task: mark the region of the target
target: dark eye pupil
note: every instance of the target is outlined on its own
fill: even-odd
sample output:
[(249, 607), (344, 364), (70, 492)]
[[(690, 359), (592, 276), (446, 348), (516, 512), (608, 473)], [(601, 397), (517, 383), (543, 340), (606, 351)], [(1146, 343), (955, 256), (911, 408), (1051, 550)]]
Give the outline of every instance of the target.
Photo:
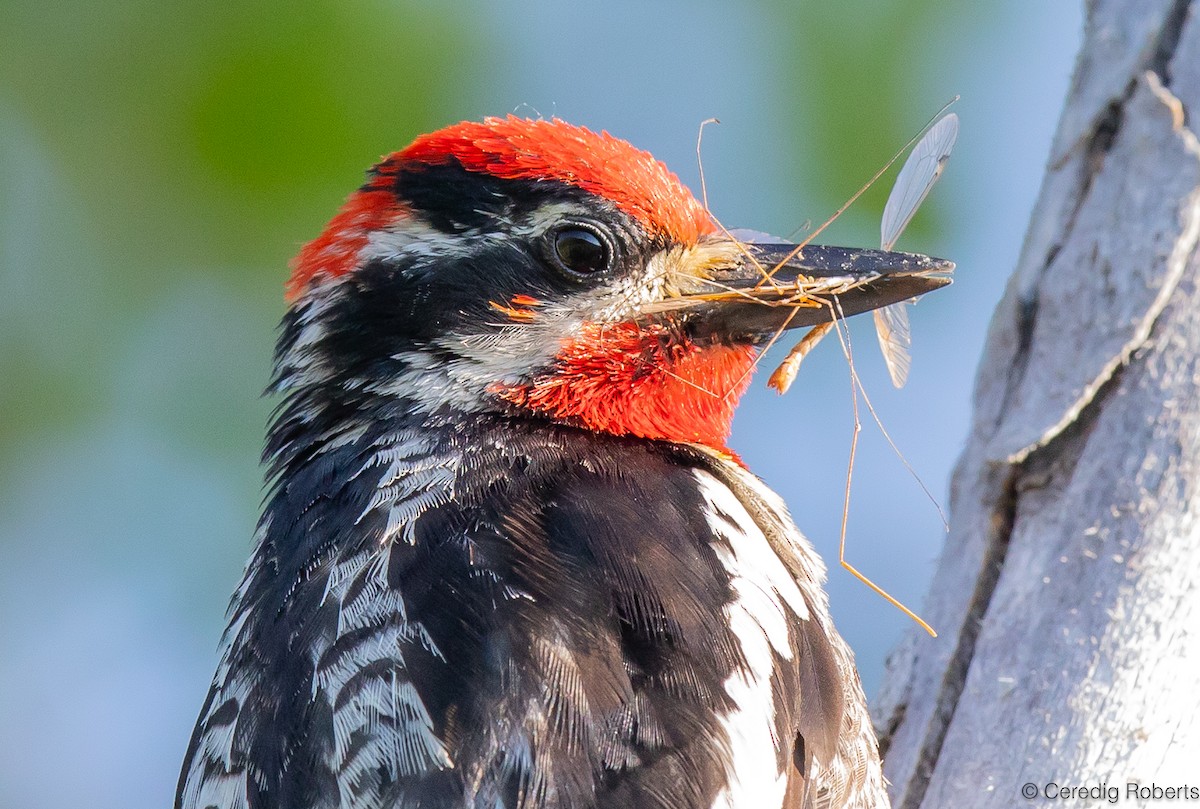
[(606, 270), (608, 263), (607, 247), (596, 234), (581, 228), (570, 228), (560, 231), (555, 238), (555, 249), (558, 257), (565, 267), (573, 272), (581, 274), (589, 274)]

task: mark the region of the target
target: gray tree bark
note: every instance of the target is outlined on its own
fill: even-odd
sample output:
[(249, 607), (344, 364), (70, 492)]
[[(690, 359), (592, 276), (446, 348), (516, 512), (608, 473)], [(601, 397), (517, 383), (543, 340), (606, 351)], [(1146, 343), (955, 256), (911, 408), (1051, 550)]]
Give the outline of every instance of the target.
[(1200, 145), (1192, 129), (1200, 126), (1200, 0), (1099, 0), (1088, 4), (1084, 42), (1018, 267), (994, 316), (976, 385), (972, 433), (952, 479), (950, 534), (923, 613), (943, 633), (937, 640), (912, 633), (891, 656), (885, 683), (874, 709), (895, 807), (1100, 806), (1111, 793), (1063, 802), (1063, 788), (1115, 788), (1123, 805), (1147, 805), (1148, 793), (1129, 793), (1130, 782), (1146, 789), (1191, 786), (1187, 802), (1200, 803), (1200, 255)]

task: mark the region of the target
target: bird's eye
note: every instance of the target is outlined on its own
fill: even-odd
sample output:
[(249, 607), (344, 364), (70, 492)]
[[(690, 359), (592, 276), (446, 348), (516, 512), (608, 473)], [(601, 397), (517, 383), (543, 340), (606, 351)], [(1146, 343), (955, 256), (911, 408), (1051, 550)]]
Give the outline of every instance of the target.
[(607, 271), (612, 264), (612, 251), (606, 240), (593, 230), (575, 225), (568, 225), (558, 229), (551, 234), (553, 258), (558, 265), (569, 273), (578, 276), (586, 276)]

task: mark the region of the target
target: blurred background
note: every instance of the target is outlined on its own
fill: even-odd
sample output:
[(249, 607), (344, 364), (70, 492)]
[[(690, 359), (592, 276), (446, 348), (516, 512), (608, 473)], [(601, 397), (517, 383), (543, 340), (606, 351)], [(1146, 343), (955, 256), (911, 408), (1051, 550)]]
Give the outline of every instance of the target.
[[(951, 97), (960, 93), (961, 136), (945, 177), (898, 246), (957, 260), (957, 283), (913, 309), (914, 365), (907, 389), (891, 389), (867, 318), (853, 329), (856, 366), (888, 431), (934, 495), (945, 504), (949, 474), (967, 432), (973, 371), (992, 309), (1016, 260), (1082, 29), (1078, 4), (1022, 0), (857, 0), (836, 4), (763, 0), (736, 5), (699, 0), (648, 3), (319, 1), (245, 0), (236, 4), (154, 0), (112, 2), (0, 0), (0, 809), (167, 807), (190, 731), (215, 666), (224, 610), (246, 557), (261, 494), (258, 455), (271, 402), (263, 400), (288, 258), (319, 230), (376, 159), (430, 128), (491, 114), (557, 116), (624, 137), (662, 158), (698, 193), (696, 135), (704, 118), (723, 122), (704, 131), (703, 161), (711, 208), (723, 223), (789, 235), (828, 216)], [(848, 364), (831, 338), (807, 360), (790, 395), (778, 398), (759, 376), (739, 412), (731, 445), (788, 501), (800, 526), (835, 566), (852, 421)], [(847, 532), (850, 560), (903, 601), (919, 609), (944, 533), (936, 510), (865, 413)], [(846, 573), (833, 568), (829, 587), (838, 624), (855, 647), (868, 694), (878, 688), (885, 656), (908, 627), (907, 619)], [(821, 237), (822, 242), (874, 246), (891, 174)]]

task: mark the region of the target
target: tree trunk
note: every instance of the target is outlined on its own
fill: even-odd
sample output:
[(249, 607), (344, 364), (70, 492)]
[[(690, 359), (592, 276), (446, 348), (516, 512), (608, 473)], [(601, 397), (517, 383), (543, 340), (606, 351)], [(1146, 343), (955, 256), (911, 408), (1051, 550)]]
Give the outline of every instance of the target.
[[(1200, 122), (1200, 0), (1101, 0), (1089, 3), (1084, 43), (1019, 263), (993, 320), (975, 392), (973, 430), (953, 477), (951, 530), (924, 614), (943, 634), (935, 639), (911, 634), (892, 655), (875, 711), (896, 808), (1053, 805), (1070, 789), (1093, 788), (1093, 793), (1063, 805), (1086, 806), (1117, 800), (1130, 806), (1170, 798), (1151, 790), (1186, 786), (1185, 801), (1200, 801), (1200, 387), (1200, 144), (1190, 128)], [(1129, 783), (1148, 791), (1131, 795)]]

